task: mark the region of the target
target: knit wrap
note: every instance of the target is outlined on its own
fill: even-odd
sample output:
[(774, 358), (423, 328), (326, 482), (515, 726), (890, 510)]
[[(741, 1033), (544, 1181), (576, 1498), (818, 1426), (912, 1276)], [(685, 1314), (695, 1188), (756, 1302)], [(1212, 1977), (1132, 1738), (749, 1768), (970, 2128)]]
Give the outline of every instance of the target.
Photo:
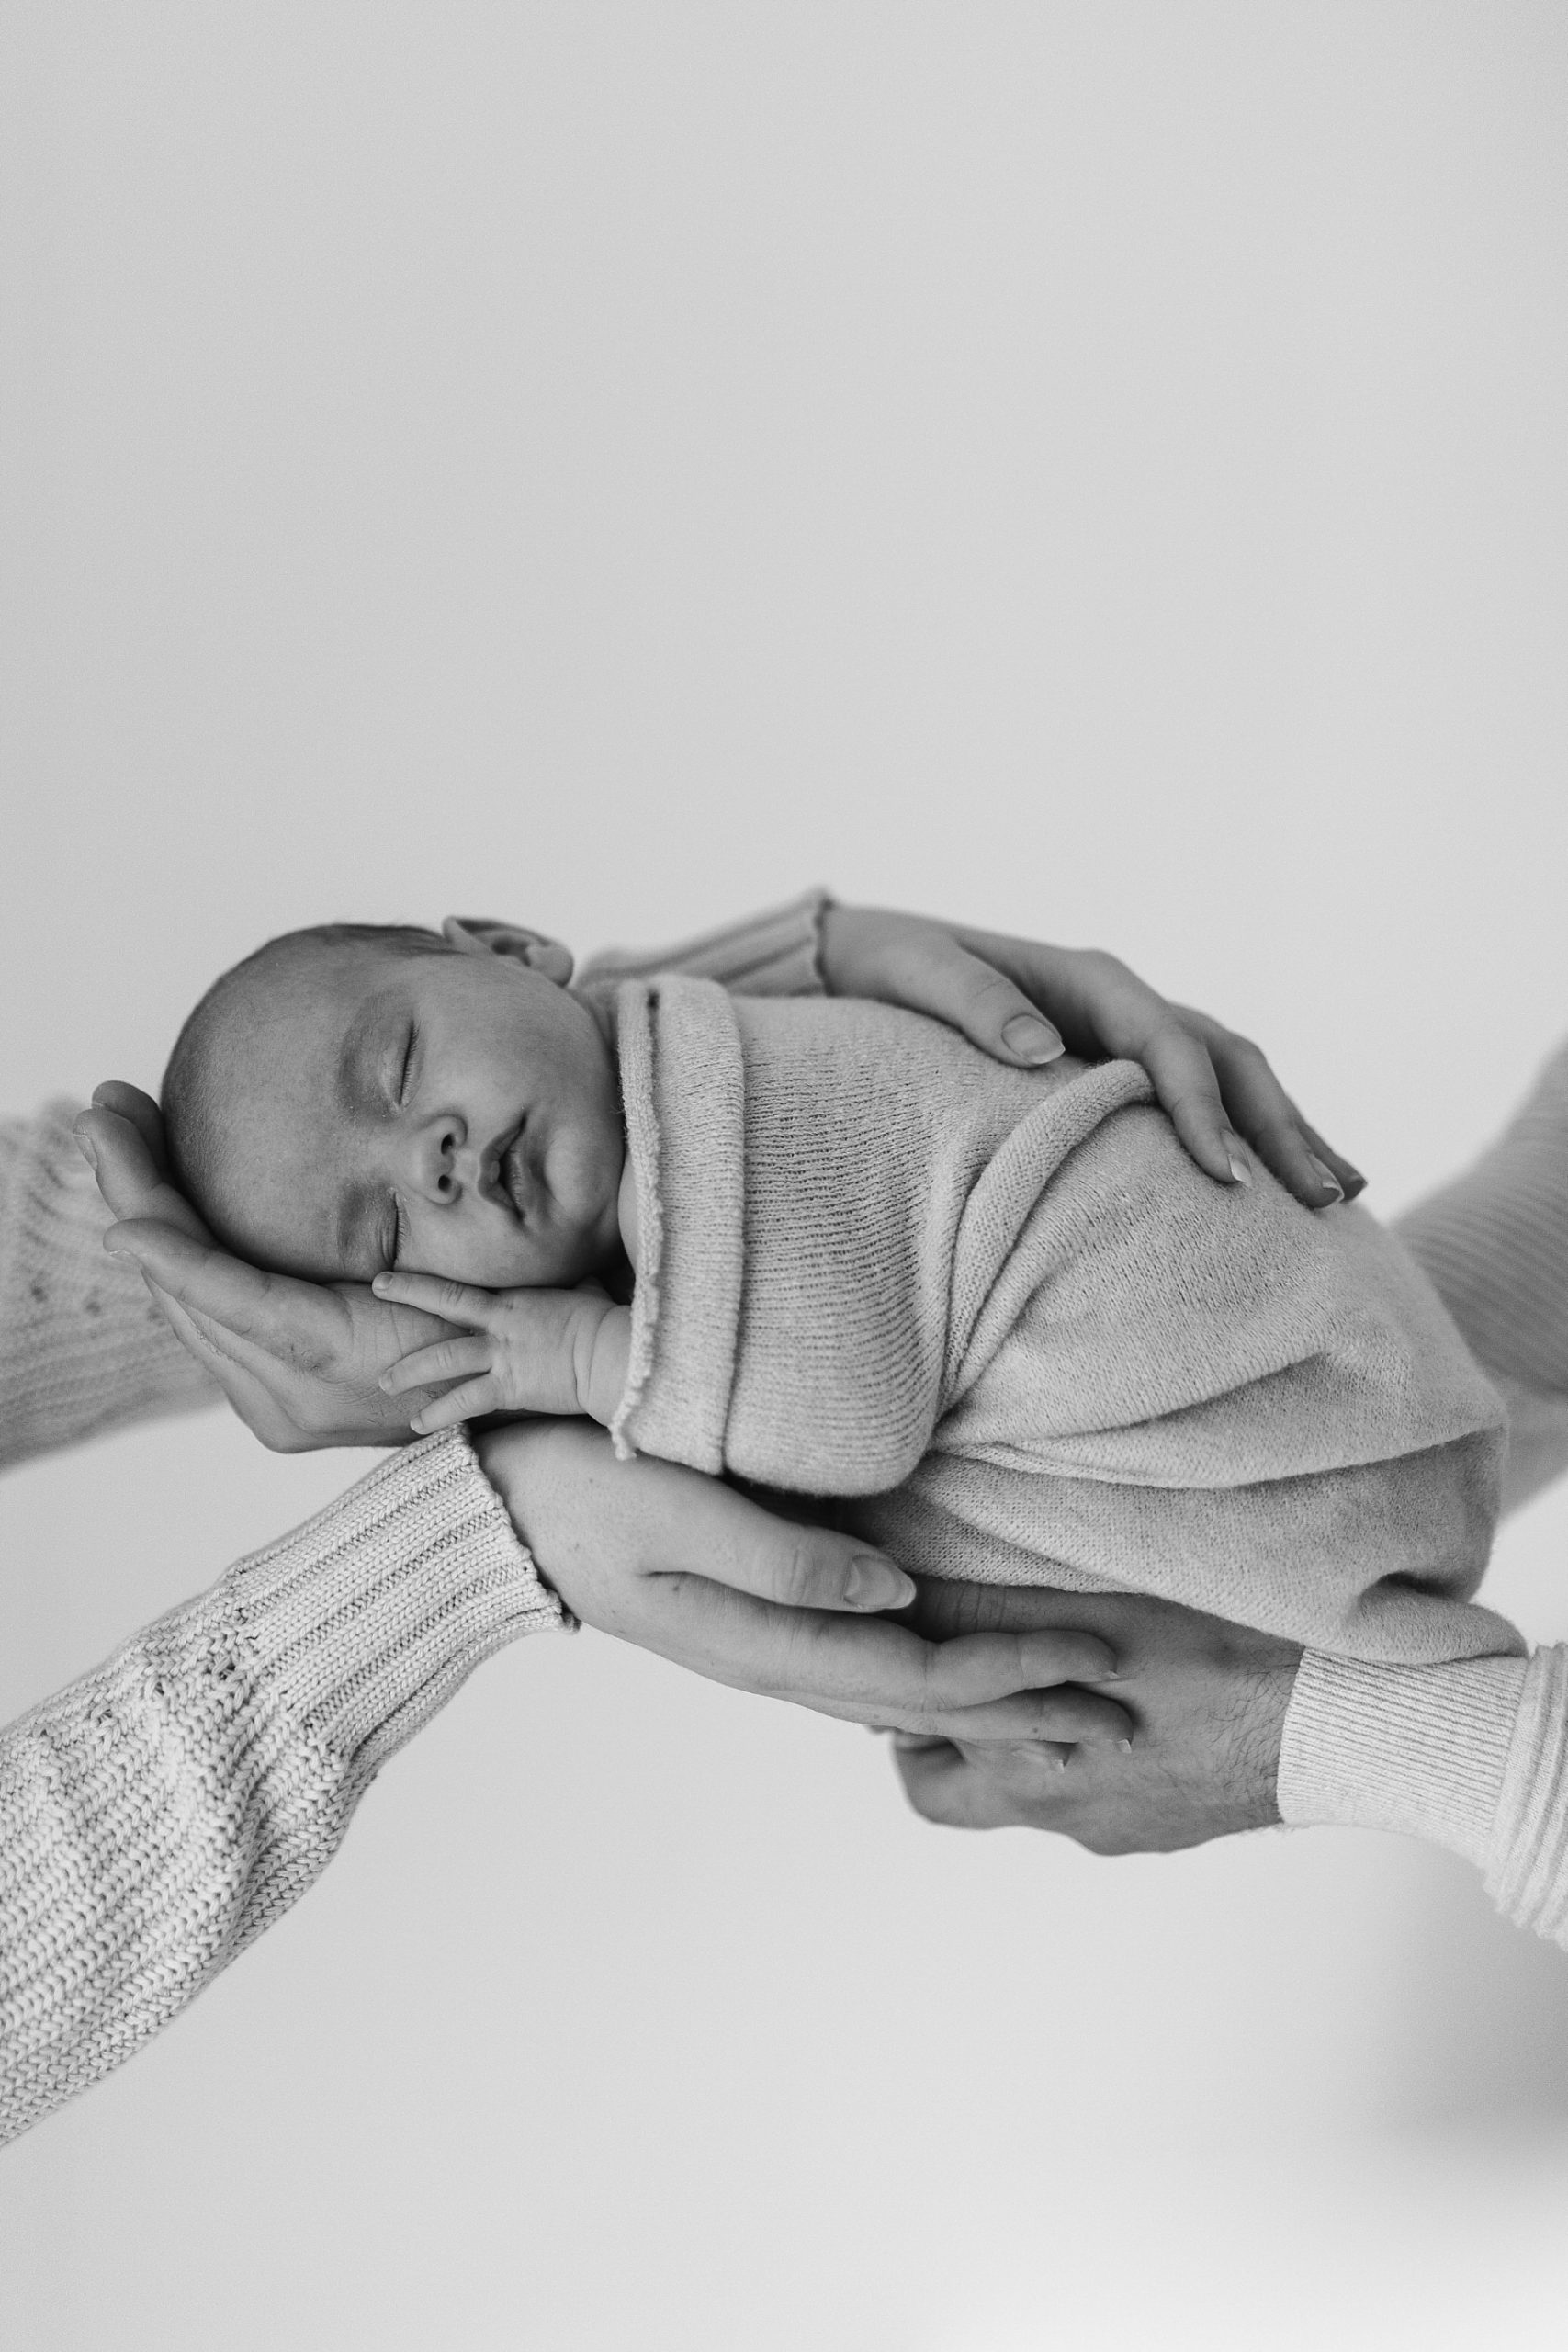
[(614, 1425), (618, 1445), (780, 1487), (846, 1498), (845, 1520), (911, 1566), (963, 1580), (1146, 1590), (1347, 1657), (1414, 1663), (1519, 1650), (1514, 1628), (1470, 1601), (1489, 1555), (1505, 1442), (1503, 1408), (1411, 1256), (1360, 1207), (1307, 1212), (1260, 1167), (1250, 1188), (1217, 1186), (1189, 1159), (1136, 1064), (1062, 1059), (1037, 1072), (1004, 1069), (942, 1024), (882, 1005), (835, 1000), (737, 1001), (709, 982), (679, 976), (623, 984), (615, 1003), (624, 1100), (643, 1232), (629, 1384)]

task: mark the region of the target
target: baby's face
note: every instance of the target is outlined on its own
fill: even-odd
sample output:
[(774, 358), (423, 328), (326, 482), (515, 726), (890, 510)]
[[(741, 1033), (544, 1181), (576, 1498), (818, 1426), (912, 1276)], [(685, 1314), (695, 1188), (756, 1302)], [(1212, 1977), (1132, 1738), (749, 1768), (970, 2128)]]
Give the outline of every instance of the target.
[(221, 1219), (228, 1239), (268, 1265), (317, 1279), (366, 1279), (394, 1265), (494, 1287), (571, 1284), (615, 1255), (625, 1146), (612, 1049), (588, 1006), (538, 972), (501, 956), (457, 954), (407, 957), (360, 948), (325, 951), (260, 1005), (225, 1107)]

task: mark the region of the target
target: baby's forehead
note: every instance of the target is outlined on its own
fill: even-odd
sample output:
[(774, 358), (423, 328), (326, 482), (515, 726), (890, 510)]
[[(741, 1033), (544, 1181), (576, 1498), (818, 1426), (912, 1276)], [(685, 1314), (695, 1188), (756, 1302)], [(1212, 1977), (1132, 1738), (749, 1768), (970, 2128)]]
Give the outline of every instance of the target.
[(350, 1012), (402, 980), (415, 984), (423, 967), (428, 968), (444, 951), (400, 952), (381, 942), (352, 940), (344, 942), (303, 940), (257, 960), (252, 978), (261, 996), (272, 1008), (302, 1013), (333, 1006)]

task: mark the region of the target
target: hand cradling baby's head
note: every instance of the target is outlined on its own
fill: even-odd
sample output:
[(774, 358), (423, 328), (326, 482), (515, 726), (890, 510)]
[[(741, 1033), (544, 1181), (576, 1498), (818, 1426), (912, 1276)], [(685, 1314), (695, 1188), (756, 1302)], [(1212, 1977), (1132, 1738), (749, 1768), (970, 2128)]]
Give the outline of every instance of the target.
[(491, 925), (449, 923), (446, 935), (409, 927), (333, 924), (276, 938), (220, 978), (186, 1022), (164, 1075), (163, 1106), (176, 1178), (224, 1243), (269, 1268), (312, 1278), (365, 1280), (391, 1264), (492, 1286), (573, 1283), (615, 1253), (616, 1200), (625, 1155), (614, 1054), (593, 1011), (563, 985), (570, 959), (533, 934)]

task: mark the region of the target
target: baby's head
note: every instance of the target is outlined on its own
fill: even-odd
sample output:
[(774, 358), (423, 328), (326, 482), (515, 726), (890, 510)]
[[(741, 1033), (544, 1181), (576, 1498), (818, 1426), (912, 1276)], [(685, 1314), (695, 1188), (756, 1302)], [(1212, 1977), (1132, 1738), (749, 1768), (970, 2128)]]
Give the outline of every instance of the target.
[(393, 926), (328, 925), (276, 938), (220, 978), (186, 1020), (167, 1067), (161, 1098), (175, 1176), (221, 1240), (243, 1255), (274, 1269), (312, 1278), (366, 1280), (392, 1264), (495, 1287), (570, 1284), (615, 1255), (625, 1146), (613, 1049), (593, 1011), (566, 988), (571, 959), (556, 944), (499, 924), (451, 922), (443, 933)]

